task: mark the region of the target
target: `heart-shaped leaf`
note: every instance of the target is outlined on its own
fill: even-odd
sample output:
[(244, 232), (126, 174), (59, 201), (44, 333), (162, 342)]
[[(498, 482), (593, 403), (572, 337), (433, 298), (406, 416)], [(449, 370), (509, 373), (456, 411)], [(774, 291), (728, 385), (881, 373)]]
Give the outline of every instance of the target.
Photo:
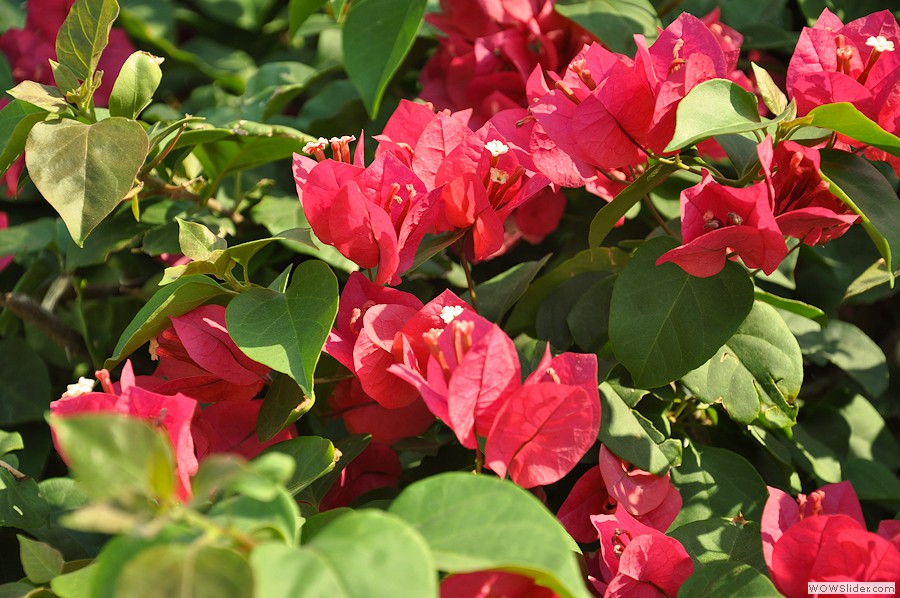
[(73, 120), (37, 123), (31, 130), (26, 143), (26, 163), (30, 176), (40, 192), (62, 217), (74, 241), (81, 247), (88, 235), (118, 204), (131, 188), (134, 180), (148, 153), (149, 139), (143, 128), (135, 121), (119, 117), (114, 117), (89, 125)]

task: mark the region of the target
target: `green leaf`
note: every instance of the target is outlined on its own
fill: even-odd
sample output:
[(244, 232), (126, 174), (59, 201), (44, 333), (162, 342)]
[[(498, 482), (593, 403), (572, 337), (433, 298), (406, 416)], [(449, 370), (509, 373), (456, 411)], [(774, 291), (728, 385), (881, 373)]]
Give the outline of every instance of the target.
[(60, 449), (66, 456), (74, 476), (83, 486), (88, 496), (94, 500), (120, 499), (125, 500), (140, 496), (166, 500), (174, 493), (174, 457), (168, 436), (143, 421), (122, 415), (105, 413), (59, 417), (51, 416), (50, 420)]
[[(365, 435), (354, 435), (337, 440), (332, 451), (332, 469), (311, 483), (303, 479), (290, 482), (291, 487), (300, 487), (294, 491), (297, 501), (303, 503), (308, 503), (316, 508), (347, 466), (365, 450), (371, 440), (371, 436)], [(324, 465), (325, 456), (315, 458), (314, 463), (318, 463), (320, 467)], [(305, 471), (303, 467), (298, 466), (297, 472)], [(327, 456), (327, 448), (324, 452)]]
[(815, 432), (807, 430), (804, 424), (799, 424), (792, 429), (793, 441), (789, 446), (797, 467), (811, 475), (820, 485), (840, 482), (843, 478), (841, 460), (829, 439), (819, 438)]
[(718, 135), (714, 137), (715, 141), (721, 146), (731, 161), (739, 177), (743, 177), (747, 175), (754, 169), (759, 169), (759, 158), (757, 152), (757, 141), (750, 134), (734, 134)]
[(115, 82), (109, 98), (109, 108), (111, 116), (120, 116), (132, 119), (136, 118), (151, 102), (162, 77), (161, 64), (164, 60), (147, 52), (139, 51), (130, 55), (123, 65)]
[(73, 74), (83, 81), (91, 81), (101, 55), (108, 42), (110, 28), (118, 15), (119, 9), (116, 0), (77, 0), (70, 11), (57, 35), (56, 44), (56, 52), (59, 63), (71, 70)]
[[(429, 546), (417, 530), (396, 513), (388, 513), (372, 510), (362, 510), (346, 514), (332, 521), (300, 549), (312, 551), (325, 562), (348, 596), (356, 598), (392, 598), (402, 596), (437, 596), (438, 588), (435, 561)], [(297, 596), (314, 596), (300, 587)]]
[(0, 175), (6, 172), (24, 150), (27, 137), (32, 127), (37, 123), (42, 121), (47, 115), (46, 111), (31, 104), (20, 100), (14, 100), (0, 110)]
[(612, 201), (601, 208), (591, 222), (589, 236), (589, 246), (593, 248), (599, 247), (618, 221), (636, 204), (647, 194), (661, 184), (674, 172), (679, 169), (674, 165), (660, 163), (650, 167), (637, 179), (615, 197)]
[(748, 564), (760, 571), (766, 571), (766, 565), (763, 557), (760, 526), (757, 522), (742, 523), (722, 518), (713, 518), (708, 520), (696, 521), (679, 527), (669, 534), (682, 543), (696, 565), (722, 561), (728, 561)]
[(891, 432), (884, 419), (875, 407), (861, 395), (854, 395), (846, 404), (841, 406), (839, 412), (848, 425), (850, 432), (848, 447), (850, 456), (870, 461), (876, 461), (883, 464), (893, 470), (900, 467), (900, 444)]
[(883, 258), (880, 258), (868, 268), (851, 283), (848, 287), (841, 302), (844, 303), (850, 299), (882, 285), (891, 283), (897, 275), (900, 275), (900, 269), (895, 268), (893, 273), (889, 272)]
[(0, 378), (4, 381), (0, 388), (0, 426), (10, 426), (32, 421), (40, 421), (52, 398), (50, 376), (46, 366), (40, 356), (22, 340), (15, 338), (0, 339)]
[(48, 524), (50, 513), (50, 507), (41, 495), (38, 485), (33, 478), (18, 480), (8, 471), (0, 466), (0, 526), (24, 529), (40, 528)]
[(747, 132), (762, 129), (777, 121), (759, 118), (756, 96), (727, 79), (712, 79), (697, 85), (679, 102), (676, 113), (676, 123), (674, 135), (664, 151), (669, 152), (688, 147), (713, 136)]
[(7, 92), (12, 97), (37, 107), (54, 114), (59, 114), (69, 109), (69, 105), (64, 97), (57, 88), (32, 81), (23, 81)]
[(718, 517), (731, 519), (742, 515), (748, 521), (760, 522), (764, 505), (768, 496), (766, 485), (754, 467), (742, 456), (724, 449), (712, 447), (696, 447), (692, 445), (685, 450), (683, 464), (672, 470), (672, 482), (682, 495), (683, 506), (670, 530), (689, 523)]
[(113, 117), (88, 126), (75, 120), (36, 123), (32, 129), (26, 143), (26, 163), (30, 176), (40, 192), (61, 216), (75, 242), (80, 246), (93, 229), (113, 210), (132, 187), (135, 178), (149, 151), (149, 139), (139, 123), (119, 117)]
[(782, 428), (794, 425), (798, 409), (795, 403), (803, 381), (803, 362), (799, 345), (790, 330), (773, 307), (761, 302), (755, 302), (751, 311), (735, 333), (703, 366), (685, 375), (681, 380), (694, 394), (707, 403), (722, 401), (727, 412), (734, 421), (743, 424), (753, 423), (758, 418), (769, 427)]
[(0, 429), (0, 457), (2, 457), (8, 453), (20, 450), (24, 448), (24, 444), (21, 435), (17, 432), (7, 432)]
[(209, 259), (214, 251), (227, 248), (227, 244), (224, 239), (215, 235), (211, 230), (201, 223), (186, 221), (176, 217), (179, 229), (179, 245), (182, 253), (191, 260), (200, 261)]
[(616, 279), (616, 275), (610, 275), (602, 278), (593, 283), (576, 301), (566, 318), (566, 322), (573, 340), (582, 350), (597, 353), (601, 352), (609, 340), (608, 332), (610, 307), (614, 283)]
[(236, 551), (197, 543), (192, 545), (180, 544), (156, 545), (143, 550), (125, 564), (118, 579), (116, 595), (134, 598), (245, 598), (252, 595), (253, 589), (252, 571), (247, 560)]
[(823, 326), (828, 325), (828, 318), (824, 311), (813, 305), (794, 299), (785, 298), (759, 289), (755, 289), (754, 296), (757, 301), (761, 301), (776, 308), (790, 312), (813, 321)]
[(22, 566), (29, 581), (36, 584), (45, 584), (62, 573), (64, 564), (63, 556), (59, 551), (45, 543), (35, 541), (21, 535), (17, 534), (20, 548), (20, 557)]
[(752, 70), (763, 100), (766, 106), (772, 114), (778, 115), (784, 112), (788, 106), (788, 100), (785, 94), (780, 89), (766, 70), (755, 63), (751, 63)]
[(850, 102), (840, 102), (818, 106), (809, 112), (806, 117), (811, 125), (831, 130), (861, 142), (881, 149), (895, 156), (900, 156), (900, 138), (886, 131), (854, 107)]
[(674, 264), (666, 263), (658, 266), (654, 263), (664, 253), (678, 244), (670, 237), (658, 237), (644, 243), (619, 275), (614, 287), (610, 311), (609, 335), (615, 355), (631, 373), (636, 387), (651, 388), (664, 385), (703, 364), (734, 334), (753, 306), (753, 286), (745, 271), (737, 264), (729, 261), (718, 275), (706, 278), (692, 277)]
[[(304, 436), (278, 443), (266, 449), (265, 453), (278, 452), (289, 456), (294, 459), (296, 465), (293, 475), (285, 484), (288, 491), (291, 495), (296, 495), (305, 489), (316, 480), (323, 477), (335, 468), (336, 460), (335, 448), (330, 440), (314, 436)], [(348, 460), (353, 458), (348, 456)]]
[(377, 116), (382, 97), (389, 82), (397, 71), (411, 48), (424, 15), (426, 0), (355, 0), (351, 5), (343, 26), (343, 47), (345, 68), (349, 78), (357, 89), (372, 119)]
[[(572, 540), (551, 513), (533, 495), (509, 482), (493, 478), (462, 473), (443, 473), (412, 484), (395, 499), (388, 511), (403, 518), (420, 532), (433, 552), (438, 569), (450, 573), (468, 572), (489, 569), (501, 569), (529, 576), (563, 597), (589, 597), (573, 552)], [(337, 523), (346, 520), (349, 515), (339, 519)]]
[(292, 39), (302, 24), (314, 13), (320, 8), (326, 4), (327, 0), (289, 0), (289, 32)]
[(804, 354), (821, 361), (829, 361), (837, 366), (858, 382), (869, 396), (878, 397), (888, 388), (889, 374), (885, 355), (879, 346), (859, 328), (849, 323), (838, 320), (831, 320), (827, 326), (819, 329), (815, 324), (798, 339)]
[(202, 275), (195, 275), (182, 278), (156, 292), (153, 296), (141, 309), (121, 335), (111, 358), (106, 361), (104, 367), (110, 369), (145, 343), (159, 334), (171, 325), (170, 317), (180, 316), (213, 299), (231, 293), (216, 282)]
[(822, 150), (820, 153), (822, 158), (821, 167), (822, 178), (831, 185), (829, 190), (859, 215), (863, 227), (872, 239), (879, 252), (885, 260), (887, 269), (890, 273), (896, 266), (893, 256), (900, 256), (900, 200), (891, 185), (873, 165), (863, 158), (844, 152), (833, 150)]
[(58, 89), (63, 95), (77, 90), (80, 84), (78, 79), (72, 71), (67, 67), (52, 59), (48, 61), (50, 65), (54, 80)]
[(605, 382), (600, 385), (601, 411), (604, 415), (601, 419), (599, 438), (612, 452), (641, 469), (660, 476), (665, 475), (672, 464), (657, 441), (651, 437), (639, 418), (641, 416), (628, 405), (622, 389)]
[(663, 27), (653, 6), (648, 0), (560, 0), (555, 5), (556, 11), (580, 25), (598, 37), (612, 51), (633, 56), (637, 48), (633, 39), (633, 34), (643, 34), (650, 44), (658, 35), (658, 27)]
[(844, 479), (850, 481), (860, 500), (890, 502), (900, 506), (900, 482), (890, 469), (880, 462), (872, 461), (856, 458), (850, 458), (842, 465), (842, 474)]
[(226, 529), (237, 529), (259, 541), (280, 541), (289, 545), (295, 545), (298, 538), (298, 528), (302, 521), (297, 504), (286, 490), (280, 487), (271, 500), (262, 500), (247, 496), (235, 496), (216, 502), (209, 510), (206, 515)]
[(315, 368), (337, 312), (338, 296), (337, 280), (327, 265), (318, 261), (306, 261), (299, 266), (286, 293), (282, 294), (270, 289), (255, 289), (242, 293), (230, 302), (225, 314), (230, 335), (241, 350), (249, 357), (293, 378), (308, 397), (315, 398), (313, 380)]
[(324, 556), (311, 549), (289, 547), (282, 544), (263, 544), (256, 547), (250, 555), (250, 562), (254, 572), (254, 595), (269, 598), (303, 598), (308, 597), (349, 598), (351, 595), (343, 585), (335, 570)]
[[(554, 290), (541, 305), (536, 315), (535, 328), (538, 337), (547, 340), (555, 348), (559, 350), (565, 350), (570, 347), (574, 339), (574, 335), (569, 325), (569, 317), (576, 304), (588, 294), (594, 285), (614, 277), (607, 272), (584, 272), (566, 281)], [(602, 312), (592, 314), (592, 318), (602, 319)], [(608, 323), (608, 308), (606, 314)]]
[[(493, 322), (499, 322), (526, 290), (534, 278), (552, 256), (548, 255), (538, 261), (522, 262), (485, 282), (480, 283), (475, 288), (479, 311), (479, 315)], [(462, 296), (464, 301), (471, 302), (468, 293)]]
[(776, 589), (770, 579), (749, 565), (729, 561), (708, 564), (696, 570), (693, 575), (689, 577), (681, 587), (678, 594), (679, 598), (768, 598), (781, 595)]
[(90, 590), (93, 583), (93, 577), (99, 565), (91, 564), (56, 577), (50, 582), (51, 590), (60, 598), (91, 598)]
[(290, 376), (283, 374), (277, 374), (267, 392), (258, 417), (256, 429), (257, 435), (262, 442), (268, 441), (285, 428), (310, 410), (314, 404), (313, 399), (305, 400), (303, 392), (299, 386)]

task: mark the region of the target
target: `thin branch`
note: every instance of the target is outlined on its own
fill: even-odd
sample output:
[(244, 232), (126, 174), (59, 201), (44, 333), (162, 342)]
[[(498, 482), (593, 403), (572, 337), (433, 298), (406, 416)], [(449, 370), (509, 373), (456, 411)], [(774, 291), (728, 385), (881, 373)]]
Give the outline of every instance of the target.
[(34, 299), (26, 294), (10, 292), (0, 295), (0, 307), (8, 309), (22, 320), (33, 325), (49, 338), (66, 350), (69, 355), (75, 355), (85, 358), (91, 358), (83, 338), (73, 329), (48, 310), (44, 308)]

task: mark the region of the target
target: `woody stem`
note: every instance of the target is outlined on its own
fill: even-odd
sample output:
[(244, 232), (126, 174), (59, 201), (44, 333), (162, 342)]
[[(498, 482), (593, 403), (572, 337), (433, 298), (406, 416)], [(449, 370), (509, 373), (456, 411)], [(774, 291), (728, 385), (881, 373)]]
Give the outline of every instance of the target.
[(462, 239), (458, 242), (458, 247), (460, 255), (460, 263), (465, 274), (472, 305), (476, 312), (478, 311), (478, 307), (474, 281), (472, 275), (470, 265), (466, 257), (464, 243)]

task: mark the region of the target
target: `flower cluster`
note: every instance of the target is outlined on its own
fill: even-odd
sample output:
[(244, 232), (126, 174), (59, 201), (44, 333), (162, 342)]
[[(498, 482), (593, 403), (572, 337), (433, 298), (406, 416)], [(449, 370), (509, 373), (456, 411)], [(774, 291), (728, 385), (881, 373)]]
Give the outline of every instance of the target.
[(197, 471), (199, 462), (211, 454), (232, 453), (251, 459), (269, 445), (294, 437), (295, 433), (290, 427), (263, 444), (256, 436), (256, 424), (263, 401), (253, 399), (267, 382), (270, 370), (246, 357), (229, 337), (225, 325), (225, 307), (207, 304), (181, 316), (171, 318), (172, 325), (151, 342), (151, 352), (160, 362), (153, 376), (135, 376), (130, 361), (126, 363), (118, 383), (112, 383), (108, 370), (97, 371), (102, 391), (93, 392), (94, 381), (83, 378), (50, 406), (52, 414), (62, 417), (93, 412), (121, 413), (147, 421), (167, 432), (175, 455), (178, 496), (185, 501), (191, 497), (190, 479)]

